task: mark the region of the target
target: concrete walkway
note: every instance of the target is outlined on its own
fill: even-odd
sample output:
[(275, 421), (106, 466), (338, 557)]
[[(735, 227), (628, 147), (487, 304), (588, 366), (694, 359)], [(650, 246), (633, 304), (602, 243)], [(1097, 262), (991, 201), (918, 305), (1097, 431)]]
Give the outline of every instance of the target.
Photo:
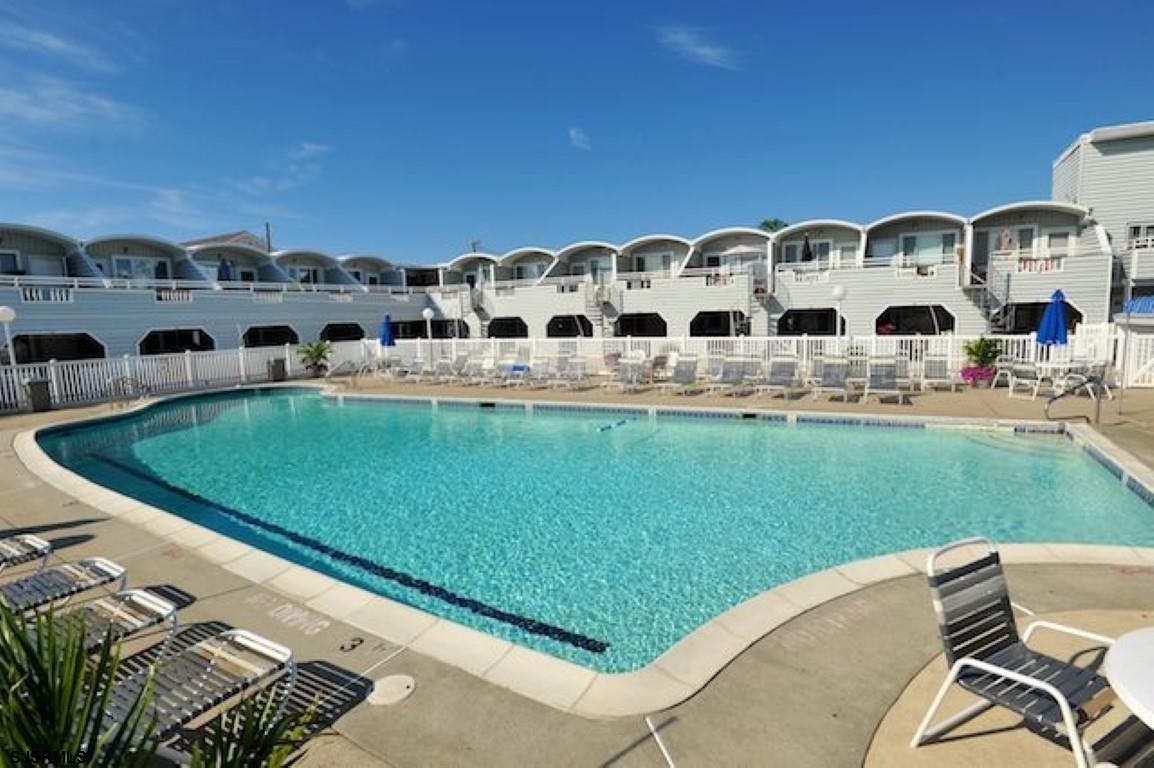
[[(292, 647), (302, 662), (327, 663), (369, 679), (400, 673), (416, 678), (416, 692), (401, 704), (381, 707), (360, 703), (338, 721), (329, 735), (314, 746), (304, 764), (320, 766), (455, 766), (460, 765), (663, 766), (667, 763), (644, 717), (592, 721), (552, 709), (407, 649), (372, 636), (312, 608), (269, 582), (254, 584), (228, 569), (227, 552), (216, 558), (202, 558), (123, 518), (110, 518), (32, 477), (10, 450), (12, 436), (21, 429), (106, 409), (96, 408), (57, 414), (12, 416), (0, 421), (0, 520), (10, 529), (33, 530), (53, 542), (63, 560), (99, 554), (128, 567), (131, 586), (173, 586), (195, 599), (181, 614), (184, 624), (214, 620), (246, 627)], [(719, 765), (861, 766), (867, 758), (879, 765), (915, 765), (922, 757), (885, 746), (900, 743), (907, 717), (892, 707), (941, 650), (923, 577), (907, 576), (868, 587), (814, 608), (770, 633), (730, 664), (697, 697), (649, 719), (678, 766)], [(1154, 566), (1030, 565), (1008, 567), (1014, 598), (1040, 612), (1122, 611), (1142, 622), (1154, 608)], [(1006, 399), (1004, 393), (969, 392), (956, 395), (920, 398), (906, 409), (989, 409), (993, 416), (1023, 418), (1039, 404)], [(565, 397), (607, 397), (599, 391)], [(895, 406), (871, 406), (869, 412), (887, 412)], [(612, 395), (613, 400), (633, 402), (633, 396)], [(719, 405), (733, 406), (732, 399), (715, 398)], [(434, 387), (441, 396), (453, 394), (449, 388)], [(464, 388), (460, 394), (476, 396), (476, 388)], [(1142, 401), (1154, 412), (1154, 396)], [(1062, 750), (1042, 741), (1043, 750)]]

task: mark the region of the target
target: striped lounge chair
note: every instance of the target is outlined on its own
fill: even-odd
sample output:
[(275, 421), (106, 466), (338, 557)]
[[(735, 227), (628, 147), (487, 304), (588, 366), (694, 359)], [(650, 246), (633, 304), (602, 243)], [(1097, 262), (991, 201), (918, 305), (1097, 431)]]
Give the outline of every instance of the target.
[(167, 657), (162, 656), (150, 667), (119, 681), (113, 689), (107, 709), (111, 733), (131, 716), (133, 704), (152, 674), (152, 694), (144, 714), (145, 723), (155, 716), (155, 735), (163, 741), (173, 737), (178, 730), (227, 708), (240, 698), (280, 681), (289, 689), (295, 681), (296, 670), (292, 652), (283, 646), (245, 630), (227, 630)]
[(95, 588), (119, 582), (119, 589), (123, 589), (126, 577), (124, 568), (104, 558), (87, 558), (78, 561), (44, 569), (33, 574), (0, 585), (0, 601), (13, 611), (23, 612), (54, 604)]
[(130, 589), (89, 601), (53, 616), (53, 627), (62, 636), (70, 623), (82, 623), (89, 653), (93, 653), (98, 650), (107, 637), (114, 645), (145, 630), (167, 623), (169, 627), (167, 637), (171, 638), (177, 627), (176, 606), (146, 590)]
[[(930, 555), (926, 569), (949, 672), (913, 738), (910, 747), (917, 747), (996, 705), (1022, 716), (1027, 726), (1048, 736), (1067, 740), (1078, 768), (1095, 765), (1092, 751), (1082, 738), (1080, 728), (1109, 705), (1113, 695), (1105, 678), (1088, 669), (1040, 653), (1027, 647), (1031, 636), (1040, 629), (1062, 632), (1108, 647), (1113, 639), (1046, 621), (1034, 621), (1019, 635), (998, 551), (989, 539), (975, 538), (952, 543)], [(956, 683), (982, 700), (934, 726), (930, 726), (948, 691)], [(939, 568), (938, 560), (949, 552), (981, 550), (982, 555), (948, 569)]]
[(36, 536), (28, 534), (20, 534), (7, 537), (0, 538), (0, 570), (39, 559), (43, 568), (52, 552), (52, 545)]

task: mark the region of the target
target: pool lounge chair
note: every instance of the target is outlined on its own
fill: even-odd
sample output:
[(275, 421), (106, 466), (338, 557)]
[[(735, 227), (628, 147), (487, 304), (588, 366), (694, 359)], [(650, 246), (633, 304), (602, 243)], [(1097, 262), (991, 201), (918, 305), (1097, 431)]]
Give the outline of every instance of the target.
[(932, 388), (948, 386), (951, 391), (956, 391), (957, 387), (961, 382), (960, 378), (946, 357), (928, 356), (923, 361), (923, 371), (920, 383), (921, 391), (927, 391)]
[(1035, 400), (1042, 386), (1050, 380), (1043, 375), (1033, 363), (1017, 363), (1012, 366), (1010, 373), (1010, 379), (1008, 397), (1014, 398), (1016, 392), (1020, 387), (1031, 392), (1031, 400)]
[[(291, 650), (253, 633), (242, 630), (228, 630), (167, 657), (161, 656), (152, 669), (152, 695), (145, 711), (144, 721), (156, 716), (155, 735), (162, 740), (170, 738), (180, 729), (231, 704), (238, 698), (282, 680), (287, 688), (295, 682), (295, 664)], [(132, 712), (133, 703), (148, 680), (148, 670), (119, 681), (112, 690), (107, 713), (111, 722), (109, 734), (122, 725)]]
[(696, 357), (682, 356), (674, 366), (672, 375), (669, 380), (658, 385), (661, 390), (666, 390), (674, 394), (689, 394), (700, 390), (697, 379), (698, 360)]
[(169, 623), (167, 637), (171, 638), (177, 626), (176, 606), (145, 589), (130, 589), (83, 603), (53, 616), (53, 623), (58, 632), (62, 634), (68, 624), (74, 622), (82, 622), (90, 654), (95, 652), (108, 636), (113, 645), (153, 627)]
[(126, 576), (124, 568), (104, 558), (86, 558), (79, 561), (43, 569), (33, 574), (0, 585), (0, 601), (14, 611), (28, 611), (63, 601), (88, 590), (118, 582), (118, 589), (123, 589)]
[(419, 383), (425, 370), (424, 360), (420, 358), (415, 358), (407, 365), (397, 371), (397, 380), (406, 383)]
[[(1095, 764), (1089, 746), (1084, 743), (1079, 728), (1104, 709), (1113, 697), (1106, 679), (1092, 670), (1038, 653), (1027, 646), (1032, 635), (1039, 629), (1052, 630), (1109, 646), (1113, 639), (1046, 621), (1034, 621), (1019, 635), (999, 554), (993, 543), (984, 537), (957, 541), (932, 553), (928, 558), (927, 573), (949, 673), (911, 741), (911, 747), (917, 747), (996, 705), (1022, 716), (1028, 725), (1048, 735), (1067, 738), (1078, 768), (1086, 768)], [(931, 722), (954, 683), (983, 700), (932, 727)], [(939, 569), (938, 560), (948, 553), (968, 548), (980, 548), (982, 555), (951, 568)]]
[(40, 569), (43, 569), (52, 551), (52, 545), (40, 538), (30, 534), (19, 534), (11, 536), (0, 538), (0, 572), (7, 568), (40, 559)]
[(998, 382), (1004, 380), (1007, 386), (1010, 387), (1012, 383), (1012, 372), (1013, 366), (1019, 361), (1011, 355), (1001, 355), (997, 357), (995, 364), (995, 374), (990, 385), (992, 389), (997, 387)]
[(906, 399), (906, 392), (901, 388), (897, 375), (897, 364), (890, 360), (871, 360), (868, 366), (867, 381), (859, 402), (863, 406), (871, 394), (877, 395), (879, 403), (887, 396), (896, 396), (899, 405), (904, 404)]
[(563, 365), (559, 362), (559, 369), (554, 386), (572, 389), (581, 389), (587, 385), (586, 359), (582, 358), (564, 358), (565, 361)]
[(756, 393), (763, 393), (780, 394), (788, 401), (794, 391), (800, 391), (803, 385), (799, 373), (798, 361), (796, 357), (779, 357), (770, 359), (768, 373), (764, 382), (756, 387)]
[(532, 361), (529, 366), (529, 370), (523, 376), (519, 384), (531, 389), (547, 388), (553, 379), (553, 367), (548, 359), (543, 358), (539, 358)]
[(843, 402), (849, 402), (848, 372), (849, 373), (848, 363), (845, 359), (822, 358), (820, 368), (816, 382), (812, 387), (813, 400), (817, 400), (822, 393), (840, 394)]
[(610, 381), (605, 382), (604, 386), (617, 388), (622, 392), (630, 392), (640, 389), (644, 373), (644, 362), (638, 359), (624, 358), (619, 363), (616, 373)]
[(750, 391), (745, 383), (746, 369), (746, 360), (731, 358), (724, 361), (719, 375), (705, 386), (708, 393), (722, 392), (728, 396)]

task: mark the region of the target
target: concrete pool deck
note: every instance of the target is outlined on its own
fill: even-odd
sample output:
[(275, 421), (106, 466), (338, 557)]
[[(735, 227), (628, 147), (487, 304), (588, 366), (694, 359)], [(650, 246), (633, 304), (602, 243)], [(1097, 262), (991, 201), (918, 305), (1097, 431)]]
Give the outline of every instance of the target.
[[(637, 715), (595, 721), (545, 706), (440, 662), (413, 644), (386, 640), (329, 613), (291, 569), (270, 573), (268, 560), (228, 551), (227, 542), (199, 554), (166, 538), (163, 523), (151, 517), (114, 517), (75, 500), (30, 475), (8, 449), (0, 459), (4, 520), (8, 525), (65, 534), (56, 546), (67, 559), (99, 553), (126, 564), (134, 586), (168, 582), (198, 597), (182, 614), (186, 622), (214, 618), (254, 629), (294, 648), (302, 659), (320, 658), (371, 678), (400, 671), (417, 677), (417, 693), (394, 708), (362, 704), (337, 722), (338, 737), (325, 740), (309, 760), (318, 765), (364, 764), (368, 754), (394, 765), (458, 764), (463, 758), (482, 765), (514, 763), (660, 765), (665, 762), (644, 718)], [(862, 589), (853, 579), (876, 571), (877, 565), (848, 565), (842, 575), (854, 591), (816, 591), (809, 605), (744, 651), (693, 698), (650, 718), (677, 763), (777, 764), (820, 765), (862, 764), (877, 726), (904, 688), (939, 651), (924, 581), (916, 575), (919, 557), (889, 559), (881, 566), (888, 579)], [(1094, 610), (1149, 611), (1154, 607), (1154, 558), (1144, 551), (1094, 552), (1068, 547), (1007, 548), (1007, 560), (1038, 560), (1037, 564), (1009, 566), (1016, 598), (1038, 611)], [(74, 412), (10, 417), (0, 422), (7, 447), (16, 431), (82, 415)], [(1060, 749), (1041, 741), (1042, 754), (1069, 759)], [(1067, 564), (1078, 559), (1106, 558), (1114, 564)], [(699, 398), (675, 398), (673, 404), (705, 405)], [(890, 412), (871, 403), (869, 409), (849, 406), (854, 412)], [(1137, 413), (1143, 400), (1128, 392), (1129, 403)], [(431, 386), (429, 394), (452, 396), (448, 388)], [(635, 396), (617, 394), (611, 400), (634, 404)], [(1024, 418), (1030, 413), (994, 413), (999, 418)], [(426, 394), (405, 385), (395, 390), (410, 395)], [(1012, 406), (1038, 406), (1028, 401), (1011, 400)], [(469, 387), (459, 394), (476, 397), (479, 390)], [(342, 601), (339, 588), (327, 603)], [(733, 399), (715, 398), (731, 408)]]

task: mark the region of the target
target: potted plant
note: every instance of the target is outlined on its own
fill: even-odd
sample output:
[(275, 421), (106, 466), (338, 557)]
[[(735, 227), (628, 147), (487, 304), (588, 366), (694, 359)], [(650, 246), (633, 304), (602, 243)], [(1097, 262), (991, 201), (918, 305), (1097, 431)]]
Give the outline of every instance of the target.
[(326, 340), (320, 340), (315, 342), (303, 344), (298, 348), (298, 354), (303, 365), (316, 377), (324, 376), (328, 370), (328, 363), (332, 350), (332, 344)]
[(994, 378), (996, 373), (995, 364), (1001, 352), (997, 341), (983, 336), (965, 343), (964, 350), (969, 364), (960, 371), (963, 380), (972, 386), (982, 388), (988, 387)]

